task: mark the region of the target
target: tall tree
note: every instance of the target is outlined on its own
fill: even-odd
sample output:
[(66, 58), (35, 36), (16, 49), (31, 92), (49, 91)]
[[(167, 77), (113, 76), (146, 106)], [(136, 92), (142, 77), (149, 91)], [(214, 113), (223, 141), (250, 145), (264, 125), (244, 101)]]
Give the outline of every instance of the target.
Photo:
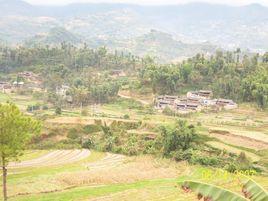
[(41, 126), (39, 122), (21, 113), (19, 109), (13, 104), (9, 103), (7, 104), (0, 104), (0, 151), (1, 163), (3, 174), (3, 193), (4, 201), (8, 200), (7, 199), (7, 168), (8, 162), (12, 159), (16, 159), (23, 154), (23, 150), (25, 149), (27, 144), (30, 140), (33, 134), (39, 134)]

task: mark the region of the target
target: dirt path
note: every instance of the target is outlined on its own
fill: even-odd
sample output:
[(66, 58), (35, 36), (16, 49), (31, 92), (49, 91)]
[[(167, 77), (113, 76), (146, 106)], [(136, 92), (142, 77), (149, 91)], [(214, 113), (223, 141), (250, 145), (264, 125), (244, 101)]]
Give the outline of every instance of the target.
[(149, 105), (150, 103), (150, 102), (143, 100), (133, 97), (123, 94), (119, 92), (118, 95), (119, 96), (122, 98), (131, 99), (133, 99), (143, 104), (144, 105)]
[(8, 167), (11, 168), (16, 168), (33, 167), (48, 166), (59, 165), (76, 162), (88, 157), (90, 155), (90, 151), (85, 149), (81, 150), (58, 150), (52, 151), (38, 158), (31, 160), (24, 161), (20, 162), (11, 162)]

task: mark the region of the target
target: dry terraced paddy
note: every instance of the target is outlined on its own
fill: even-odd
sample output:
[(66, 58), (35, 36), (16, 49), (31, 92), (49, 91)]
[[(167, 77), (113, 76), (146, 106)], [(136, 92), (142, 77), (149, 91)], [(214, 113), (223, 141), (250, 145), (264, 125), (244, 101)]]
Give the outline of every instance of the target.
[[(196, 195), (190, 194), (185, 194), (177, 185), (178, 180), (182, 177), (200, 180), (203, 180), (202, 175), (204, 170), (209, 170), (206, 168), (201, 168), (198, 166), (190, 166), (185, 163), (176, 163), (166, 159), (156, 158), (149, 156), (128, 157), (116, 154), (93, 152), (88, 157), (80, 161), (58, 165), (39, 167), (20, 167), (11, 169), (19, 174), (9, 175), (8, 186), (10, 198), (11, 201), (82, 201), (90, 200), (93, 201), (114, 201), (118, 200), (133, 201), (147, 200), (152, 201), (196, 201)], [(211, 182), (217, 185), (223, 186), (240, 193), (241, 190), (235, 181), (226, 181), (215, 177)], [(267, 177), (257, 177), (257, 180), (267, 188)], [(43, 158), (46, 154), (38, 158)], [(55, 153), (54, 151), (49, 153)]]
[(59, 165), (76, 162), (88, 157), (90, 155), (90, 151), (85, 149), (81, 150), (60, 150), (52, 151), (38, 158), (26, 161), (18, 162), (11, 162), (8, 167), (9, 168), (16, 168), (35, 167), (46, 166)]
[(227, 127), (218, 127), (213, 126), (209, 127), (211, 131), (215, 130), (220, 131), (227, 131), (232, 134), (238, 136), (244, 137), (250, 139), (262, 142), (267, 143), (267, 147), (268, 145), (268, 135), (267, 135), (262, 132), (247, 130), (241, 128)]
[(57, 124), (72, 124), (83, 125), (87, 125), (99, 123), (105, 123), (108, 125), (116, 121), (117, 122), (131, 123), (135, 123), (139, 122), (135, 120), (131, 120), (116, 118), (106, 118), (88, 117), (57, 117), (59, 118), (50, 119), (46, 121), (46, 123)]
[[(62, 151), (52, 151), (32, 160), (23, 161), (14, 168), (9, 169), (9, 171), (15, 174), (9, 174), (8, 179), (8, 189), (10, 197), (10, 200), (64, 200), (79, 200), (80, 193), (77, 199), (72, 196), (76, 195), (70, 192), (86, 187), (91, 189), (87, 192), (97, 191), (102, 195), (107, 195), (106, 187), (110, 193), (110, 190), (121, 191), (125, 189), (135, 189), (145, 185), (145, 186), (158, 183), (156, 180), (171, 179), (172, 184), (168, 184), (174, 186), (174, 179), (178, 177), (187, 167), (187, 165), (183, 163), (178, 164), (162, 159), (155, 159), (151, 156), (129, 157), (116, 154), (92, 152), (87, 158), (79, 161), (75, 161), (71, 163), (57, 163), (47, 162), (48, 166), (39, 166), (36, 164), (41, 164), (51, 156), (57, 156), (61, 157), (60, 153), (68, 154), (64, 150)], [(56, 199), (53, 195), (54, 193), (63, 195), (60, 192), (69, 192), (61, 198)], [(93, 194), (88, 197), (99, 197)], [(70, 195), (72, 199), (66, 198)]]
[[(209, 135), (209, 136), (217, 138), (224, 142), (237, 146), (249, 148), (256, 150), (261, 150), (268, 149), (268, 144), (266, 141), (262, 141), (260, 138), (259, 140), (241, 135), (237, 134), (230, 133), (229, 131), (224, 130), (220, 129), (222, 130), (210, 130)], [(214, 127), (213, 127), (214, 129), (216, 128)], [(218, 126), (217, 128), (219, 129)]]

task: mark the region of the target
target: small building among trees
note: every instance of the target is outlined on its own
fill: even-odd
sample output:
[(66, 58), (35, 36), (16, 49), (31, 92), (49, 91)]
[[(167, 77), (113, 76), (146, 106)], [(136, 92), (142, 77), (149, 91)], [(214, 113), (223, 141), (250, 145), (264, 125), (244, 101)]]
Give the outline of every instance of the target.
[(237, 104), (232, 100), (228, 99), (219, 99), (216, 101), (216, 105), (224, 108), (225, 109), (233, 109), (237, 108)]

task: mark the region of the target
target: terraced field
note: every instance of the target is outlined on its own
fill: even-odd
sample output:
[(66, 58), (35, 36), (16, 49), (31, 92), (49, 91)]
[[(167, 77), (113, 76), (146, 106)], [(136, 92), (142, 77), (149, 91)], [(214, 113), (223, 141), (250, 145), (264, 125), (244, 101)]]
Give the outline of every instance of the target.
[[(143, 200), (156, 201), (193, 201), (197, 199), (195, 195), (183, 193), (177, 186), (178, 179), (183, 178), (188, 178), (202, 180), (202, 170), (208, 170), (217, 171), (209, 168), (203, 168), (199, 166), (191, 166), (185, 163), (176, 163), (169, 160), (155, 158), (148, 156), (129, 157), (116, 154), (103, 153), (86, 150), (55, 150), (53, 151), (30, 151), (22, 158), (22, 162), (13, 162), (9, 164), (8, 187), (8, 193), (11, 201), (68, 201), (72, 200), (77, 201), (84, 201), (88, 200), (97, 201), (114, 201), (118, 200), (133, 201)], [(236, 111), (224, 111), (217, 113), (207, 113), (195, 114), (189, 117), (178, 117), (168, 116), (158, 113), (154, 113), (146, 115), (135, 110), (121, 108), (121, 106), (105, 105), (99, 111), (105, 114), (112, 114), (119, 118), (110, 118), (80, 117), (79, 108), (76, 117), (63, 114), (63, 116), (47, 120), (46, 123), (57, 126), (58, 124), (75, 125), (81, 126), (85, 125), (94, 124), (99, 120), (104, 121), (109, 124), (114, 121), (120, 121), (134, 123), (140, 120), (143, 124), (144, 128), (128, 131), (129, 133), (142, 134), (158, 134), (153, 128), (163, 123), (169, 124), (175, 122), (176, 118), (184, 119), (195, 125), (201, 124), (197, 127), (200, 133), (216, 138), (207, 143), (213, 146), (225, 150), (229, 152), (239, 154), (242, 150), (254, 161), (263, 161), (262, 155), (257, 151), (268, 149), (268, 132), (267, 134), (268, 117), (267, 113), (240, 108)], [(222, 186), (240, 193), (241, 191), (240, 187), (232, 180), (225, 181), (220, 178), (216, 178), (207, 182)], [(257, 176), (253, 178), (262, 185), (266, 189), (268, 189), (268, 179), (265, 175)], [(126, 110), (130, 117), (130, 120), (121, 119), (122, 115), (126, 114)], [(23, 103), (23, 96), (20, 101)], [(213, 130), (218, 132), (208, 132)]]
[(45, 155), (38, 158), (26, 161), (18, 162), (11, 162), (8, 167), (9, 168), (16, 168), (35, 167), (49, 166), (56, 165), (61, 165), (63, 164), (76, 162), (86, 158), (90, 155), (90, 151), (85, 149), (83, 150), (60, 150), (52, 151)]
[(256, 150), (259, 150), (268, 149), (268, 144), (265, 140), (258, 139), (258, 140), (253, 138), (247, 137), (242, 135), (229, 133), (228, 131), (222, 130), (213, 130), (208, 133), (204, 133), (207, 134), (211, 137), (214, 137), (219, 139), (224, 142), (228, 142), (228, 144), (232, 144), (232, 145), (244, 147), (249, 148)]
[(253, 153), (246, 151), (230, 146), (223, 143), (214, 141), (209, 141), (211, 142), (206, 142), (210, 145), (214, 147), (219, 149), (223, 149), (230, 153), (233, 153), (238, 155), (243, 151), (246, 155), (248, 157), (253, 161), (259, 161), (261, 157)]
[(122, 119), (116, 118), (106, 118), (88, 117), (57, 117), (59, 118), (50, 119), (46, 121), (46, 123), (57, 124), (66, 124), (83, 125), (96, 124), (96, 122), (99, 122), (104, 123), (104, 122), (108, 125), (109, 125), (115, 121), (119, 122), (132, 123), (137, 123), (137, 121), (133, 120)]
[[(177, 166), (177, 164), (160, 160), (156, 160), (149, 156), (137, 157), (127, 157), (122, 155), (106, 153), (107, 154), (92, 152), (85, 150), (56, 150), (43, 154), (36, 158), (36, 151), (32, 152), (34, 159), (29, 160), (18, 163), (10, 163), (9, 172), (8, 186), (10, 200), (62, 200), (75, 200), (95, 198), (102, 196), (107, 196), (111, 193), (117, 193), (125, 190), (138, 189), (148, 186), (154, 186), (163, 182), (174, 186), (175, 179), (165, 180), (169, 178), (175, 178), (183, 172), (187, 166)], [(79, 195), (75, 195), (78, 190)]]
[[(29, 152), (28, 160), (21, 162), (9, 170), (15, 174), (8, 175), (8, 188), (11, 201), (77, 201), (84, 201), (88, 200), (95, 201), (114, 201), (118, 200), (131, 201), (145, 200), (154, 201), (196, 201), (196, 195), (190, 194), (186, 194), (177, 186), (178, 179), (189, 178), (200, 180), (204, 180), (202, 171), (212, 170), (212, 172), (217, 170), (205, 168), (198, 166), (189, 166), (186, 162), (177, 163), (166, 159), (156, 158), (149, 156), (128, 157), (122, 155), (107, 153), (90, 152), (86, 150), (56, 150), (43, 153), (36, 157), (38, 155), (37, 151)], [(218, 178), (214, 178), (210, 182), (227, 188), (235, 191), (239, 193), (241, 189), (231, 177), (229, 181)], [(264, 176), (254, 178), (267, 189), (268, 187), (268, 179)], [(31, 153), (34, 159), (29, 160)]]
[(93, 170), (108, 169), (116, 167), (122, 164), (123, 164), (124, 160), (126, 157), (122, 155), (114, 154), (107, 153), (106, 157), (94, 163), (90, 163), (87, 165), (87, 169), (91, 171)]

